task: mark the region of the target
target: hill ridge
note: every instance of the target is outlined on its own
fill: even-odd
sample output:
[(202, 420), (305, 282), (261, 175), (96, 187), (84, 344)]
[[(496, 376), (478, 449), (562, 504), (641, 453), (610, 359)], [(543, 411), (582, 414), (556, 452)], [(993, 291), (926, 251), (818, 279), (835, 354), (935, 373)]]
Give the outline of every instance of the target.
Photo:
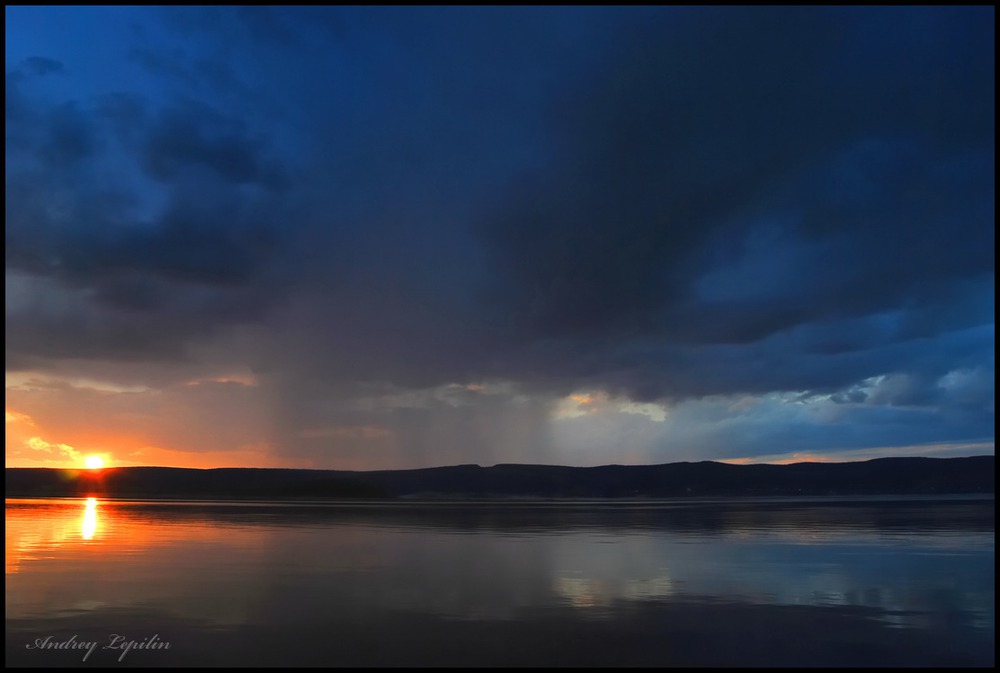
[(763, 464), (740, 465), (715, 461), (681, 462), (646, 465), (569, 466), (506, 463), (491, 466), (459, 465), (399, 470), (350, 471), (285, 468), (182, 468), (147, 466), (111, 468), (96, 471), (47, 468), (6, 468), (6, 497), (76, 497), (95, 494), (107, 497), (174, 498), (366, 499), (423, 496), (442, 497), (624, 498), (629, 497), (745, 496), (951, 494), (995, 493), (994, 455), (951, 458), (915, 457), (891, 457), (841, 463), (803, 462), (783, 465)]

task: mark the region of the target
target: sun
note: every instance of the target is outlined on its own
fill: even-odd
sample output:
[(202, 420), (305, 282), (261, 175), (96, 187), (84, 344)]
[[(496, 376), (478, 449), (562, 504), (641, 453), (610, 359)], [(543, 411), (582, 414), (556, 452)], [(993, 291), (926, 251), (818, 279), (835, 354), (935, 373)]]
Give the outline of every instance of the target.
[(104, 460), (100, 456), (96, 455), (90, 455), (85, 458), (84, 464), (85, 463), (86, 468), (95, 470), (102, 468), (104, 464)]

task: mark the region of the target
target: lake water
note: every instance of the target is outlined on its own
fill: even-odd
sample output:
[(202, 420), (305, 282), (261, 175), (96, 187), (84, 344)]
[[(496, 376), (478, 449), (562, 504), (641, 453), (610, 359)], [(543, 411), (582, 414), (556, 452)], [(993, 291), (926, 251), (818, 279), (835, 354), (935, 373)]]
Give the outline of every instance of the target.
[(902, 499), (762, 500), (670, 502), (280, 504), (139, 502), (82, 500), (6, 500), (6, 661), (8, 665), (181, 666), (530, 666), (992, 666), (994, 662), (994, 499)]

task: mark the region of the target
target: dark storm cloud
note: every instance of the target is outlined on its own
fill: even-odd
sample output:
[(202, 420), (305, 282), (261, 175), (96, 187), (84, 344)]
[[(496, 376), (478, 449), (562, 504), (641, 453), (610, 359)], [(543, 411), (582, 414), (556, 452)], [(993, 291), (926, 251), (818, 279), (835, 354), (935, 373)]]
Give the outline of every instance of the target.
[(61, 62), (48, 58), (35, 56), (25, 60), (24, 65), (25, 69), (36, 75), (42, 75), (64, 71), (64, 66)]
[(154, 123), (147, 136), (142, 161), (149, 175), (159, 181), (171, 181), (194, 166), (211, 170), (225, 180), (237, 184), (257, 183), (272, 187), (280, 187), (282, 182), (281, 170), (277, 165), (265, 163), (265, 149), (261, 141), (249, 138), (240, 121), (226, 118), (204, 104), (190, 101), (184, 105), (164, 111)]
[[(45, 74), (28, 67), (8, 73), (8, 92), (16, 95), (8, 97), (5, 257), (7, 274), (19, 274), (8, 292), (8, 328), (7, 363), (22, 356), (143, 359), (182, 356), (190, 342), (214, 333), (219, 326), (258, 318), (266, 306), (266, 293), (255, 289), (263, 259), (277, 250), (281, 236), (273, 226), (274, 194), (284, 184), (279, 165), (262, 139), (252, 138), (243, 125), (203, 103), (182, 99), (156, 112), (140, 95), (116, 93), (85, 101), (54, 102), (31, 86), (30, 72)], [(30, 278), (45, 286), (50, 278), (58, 290), (44, 306), (20, 299), (16, 293), (32, 294)], [(156, 180), (156, 187), (137, 187), (135, 176), (141, 169)], [(159, 212), (150, 212), (143, 199), (160, 199)]]
[[(792, 216), (794, 229), (823, 230), (862, 244), (853, 252), (871, 255), (863, 270), (887, 260), (889, 273), (919, 274), (927, 263), (939, 265), (929, 250), (937, 247), (949, 262), (983, 247), (960, 242), (957, 253), (940, 250), (942, 219), (953, 219), (970, 234), (987, 235), (981, 206), (989, 192), (992, 125), (978, 124), (992, 91), (991, 69), (976, 62), (990, 54), (991, 40), (956, 53), (937, 53), (954, 77), (969, 80), (968, 71), (979, 72), (978, 98), (940, 101), (941, 92), (909, 72), (915, 105), (936, 108), (949, 125), (911, 123), (931, 116), (903, 109), (888, 117), (902, 122), (889, 127), (884, 108), (900, 108), (877, 94), (886, 83), (866, 72), (849, 73), (842, 42), (850, 42), (859, 27), (838, 12), (776, 10), (735, 12), (728, 8), (712, 21), (701, 15), (687, 26), (686, 39), (673, 35), (668, 26), (629, 38), (627, 49), (611, 57), (605, 81), (588, 81), (575, 103), (561, 109), (563, 125), (570, 129), (558, 171), (546, 171), (542, 186), (530, 189), (521, 206), (499, 224), (501, 246), (510, 247), (510, 268), (543, 288), (561, 281), (585, 296), (597, 292), (593, 306), (580, 306), (581, 319), (612, 325), (601, 311), (603, 294), (626, 297), (626, 303), (606, 302), (610, 310), (624, 313), (633, 297), (646, 312), (662, 300), (665, 282), (685, 286), (695, 278), (690, 260), (710, 237), (741, 234), (730, 222), (752, 227), (752, 216)], [(926, 138), (953, 142), (965, 110), (981, 131), (955, 154), (942, 156), (935, 147), (921, 148)], [(890, 248), (911, 256), (902, 263), (883, 256)], [(989, 259), (978, 253), (973, 270), (987, 268)], [(834, 264), (829, 270), (853, 278), (842, 264)], [(822, 274), (812, 273), (805, 280), (823, 282)], [(955, 210), (968, 206), (972, 219)], [(890, 33), (885, 40), (907, 42)], [(840, 210), (820, 218), (831, 206)]]
[[(510, 195), (513, 209), (492, 226), (491, 233), (507, 267), (533, 301), (534, 325), (544, 334), (614, 331), (646, 326), (658, 307), (680, 299), (710, 238), (761, 193), (825, 147), (835, 146), (842, 132), (823, 123), (837, 118), (821, 109), (823, 83), (813, 81), (812, 74), (828, 65), (838, 36), (847, 29), (843, 21), (813, 12), (736, 11), (668, 17), (620, 36), (593, 74), (582, 74), (549, 111), (558, 143), (556, 168), (533, 178), (523, 192)], [(523, 295), (514, 300), (520, 305), (528, 304)]]
[[(509, 310), (525, 333), (579, 344), (584, 357), (597, 357), (633, 338), (659, 341), (662, 358), (686, 360), (692, 353), (672, 350), (672, 344), (753, 343), (779, 332), (815, 323), (836, 331), (838, 321), (873, 315), (893, 307), (947, 318), (947, 307), (960, 293), (991, 294), (993, 263), (993, 37), (975, 12), (878, 12), (873, 16), (847, 9), (718, 9), (633, 31), (604, 63), (605, 72), (576, 88), (561, 107), (557, 168), (532, 176), (509, 196), (512, 205), (489, 225), (488, 239), (499, 253)], [(993, 318), (981, 302), (972, 314), (924, 326), (936, 334)], [(661, 394), (675, 389), (669, 367), (655, 373)], [(716, 296), (703, 296), (696, 283), (715, 272)], [(725, 392), (745, 386), (733, 379), (705, 392)], [(638, 374), (632, 392), (653, 384)], [(759, 385), (783, 385), (764, 372)], [(831, 357), (828, 376), (840, 378)]]
[[(640, 401), (783, 391), (833, 395), (831, 404), (890, 406), (903, 399), (961, 406), (942, 380), (955, 371), (980, 371), (992, 358), (994, 234), (994, 41), (992, 8), (318, 8), (209, 8), (159, 9), (171, 39), (123, 46), (124, 60), (143, 71), (155, 93), (106, 89), (92, 99), (64, 100), (35, 84), (69, 76), (44, 58), (8, 66), (7, 269), (40, 286), (61, 288), (44, 307), (27, 301), (8, 314), (8, 359), (33, 355), (49, 358), (177, 357), (248, 324), (255, 331), (246, 362), (259, 374), (288, 437), (327, 421), (329, 438), (431, 435), (449, 413), (454, 427), (539, 426), (548, 399), (589, 387)], [(493, 397), (489, 422), (466, 407), (361, 412), (351, 405), (373, 383), (432, 395), (443, 386), (483, 381), (512, 381), (541, 405), (515, 414)], [(982, 378), (962, 379), (966, 398), (984, 401)], [(860, 386), (879, 375), (907, 385)], [(65, 328), (78, 322), (91, 326), (70, 338)]]

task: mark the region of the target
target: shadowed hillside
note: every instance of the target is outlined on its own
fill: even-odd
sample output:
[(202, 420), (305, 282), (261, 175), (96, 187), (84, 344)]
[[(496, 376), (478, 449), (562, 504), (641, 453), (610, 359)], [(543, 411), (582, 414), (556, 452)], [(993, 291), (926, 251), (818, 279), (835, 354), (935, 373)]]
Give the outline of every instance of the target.
[(849, 463), (802, 463), (787, 465), (734, 465), (714, 462), (682, 463), (642, 466), (577, 467), (509, 464), (490, 467), (467, 465), (423, 469), (362, 472), (311, 470), (229, 468), (208, 470), (150, 467), (115, 468), (93, 471), (9, 467), (6, 471), (7, 497), (54, 497), (100, 495), (107, 497), (241, 499), (370, 499), (415, 496), (444, 497), (545, 497), (598, 498), (646, 497), (943, 494), (994, 493), (994, 456), (959, 458), (888, 458)]
[(328, 471), (234, 468), (208, 470), (158, 467), (130, 467), (98, 470), (18, 469), (9, 467), (6, 471), (6, 493), (8, 497), (52, 497), (97, 495), (113, 497), (199, 499), (301, 499), (385, 498), (393, 495), (375, 482), (358, 480), (346, 473)]

